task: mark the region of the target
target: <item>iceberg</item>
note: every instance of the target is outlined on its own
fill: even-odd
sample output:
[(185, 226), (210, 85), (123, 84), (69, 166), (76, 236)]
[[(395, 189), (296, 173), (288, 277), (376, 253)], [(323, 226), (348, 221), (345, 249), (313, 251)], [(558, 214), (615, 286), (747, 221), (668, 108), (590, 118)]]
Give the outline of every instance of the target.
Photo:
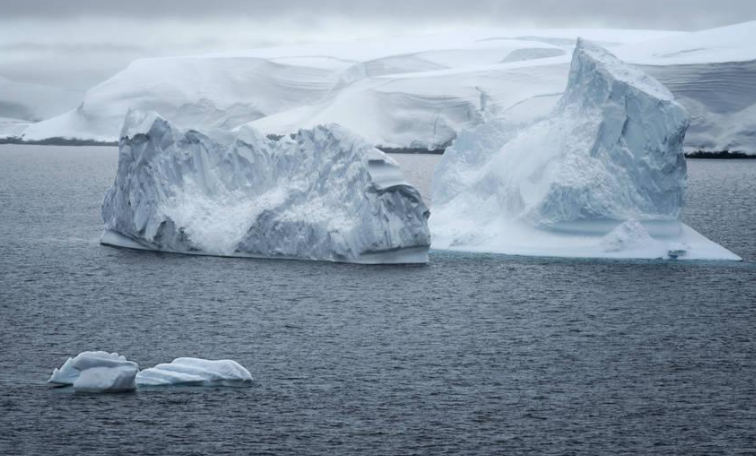
[(209, 360), (187, 357), (181, 357), (174, 360), (170, 363), (162, 363), (152, 368), (144, 369), (137, 374), (136, 380), (137, 386), (174, 386), (178, 385), (189, 386), (245, 386), (251, 384), (253, 379), (248, 370), (233, 360)]
[(428, 223), (429, 212), (418, 191), (405, 181), (397, 162), (338, 125), (316, 127), (279, 140), (268, 139), (252, 128), (242, 127), (236, 132), (214, 130), (204, 133), (193, 130), (183, 131), (154, 112), (144, 113), (130, 111), (126, 118), (121, 135), (118, 169), (114, 184), (105, 197), (102, 209), (105, 231), (100, 242), (106, 245), (168, 252), (225, 256), (318, 260), (369, 264), (384, 263), (427, 263), (430, 238)]
[(76, 391), (87, 392), (120, 392), (131, 391), (136, 388), (135, 378), (139, 369), (137, 364), (128, 360), (123, 356), (116, 353), (109, 353), (102, 351), (85, 351), (73, 358), (69, 358), (60, 369), (54, 369), (53, 373), (48, 382), (57, 386), (72, 386)]
[(567, 88), (552, 112), (543, 119), (519, 127), (503, 120), (494, 120), (476, 128), (462, 132), (437, 167), (432, 184), (433, 217), (431, 223), (435, 248), (540, 256), (606, 258), (660, 258), (740, 260), (737, 256), (709, 240), (677, 220), (684, 203), (686, 172), (683, 144), (690, 116), (664, 86), (640, 70), (625, 64), (600, 46), (579, 39), (573, 55)]

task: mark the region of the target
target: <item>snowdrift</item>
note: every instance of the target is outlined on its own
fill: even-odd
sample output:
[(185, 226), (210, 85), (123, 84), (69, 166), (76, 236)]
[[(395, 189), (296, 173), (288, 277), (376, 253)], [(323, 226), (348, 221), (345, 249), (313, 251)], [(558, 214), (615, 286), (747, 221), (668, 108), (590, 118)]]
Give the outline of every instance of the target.
[(118, 170), (114, 185), (107, 193), (102, 208), (105, 231), (100, 241), (107, 245), (171, 252), (228, 256), (300, 259), (361, 263), (427, 263), (430, 237), (427, 221), (429, 213), (417, 190), (405, 182), (397, 162), (342, 128), (335, 125), (300, 131), (294, 138), (285, 137), (277, 141), (268, 139), (253, 129), (245, 127), (237, 133), (213, 131), (206, 134), (191, 130), (183, 131), (154, 113), (130, 112), (122, 129)]
[(683, 142), (689, 123), (688, 113), (665, 87), (641, 71), (625, 64), (601, 47), (580, 40), (574, 52), (567, 88), (552, 113), (544, 119), (521, 128), (497, 120), (462, 134), (443, 157), (435, 173), (432, 186), (433, 216), (431, 223), (435, 248), (442, 248), (540, 256), (611, 258), (739, 259), (736, 255), (708, 240), (677, 220), (684, 201), (686, 170)]

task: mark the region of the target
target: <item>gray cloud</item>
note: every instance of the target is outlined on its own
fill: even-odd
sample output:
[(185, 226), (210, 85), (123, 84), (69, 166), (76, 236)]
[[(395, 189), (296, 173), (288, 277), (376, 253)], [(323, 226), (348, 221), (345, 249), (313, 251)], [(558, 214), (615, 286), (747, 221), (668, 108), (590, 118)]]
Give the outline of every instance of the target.
[(306, 23), (319, 18), (344, 18), (360, 21), (395, 21), (410, 25), (430, 21), (447, 20), (481, 22), (504, 25), (527, 23), (540, 26), (562, 26), (608, 25), (616, 27), (682, 29), (693, 30), (756, 19), (756, 2), (752, 0), (621, 0), (389, 0), (379, 1), (331, 0), (260, 0), (256, 1), (234, 0), (170, 0), (166, 1), (144, 0), (114, 1), (90, 0), (3, 0), (2, 11), (3, 18), (53, 18), (106, 16), (150, 20), (163, 18), (182, 19), (223, 18), (227, 17), (260, 20), (298, 17)]

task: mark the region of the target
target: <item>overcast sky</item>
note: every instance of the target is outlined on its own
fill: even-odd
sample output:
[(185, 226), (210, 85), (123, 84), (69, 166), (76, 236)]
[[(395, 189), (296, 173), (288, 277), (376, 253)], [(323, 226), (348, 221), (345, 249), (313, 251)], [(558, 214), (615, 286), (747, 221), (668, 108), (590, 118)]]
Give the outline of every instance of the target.
[(756, 0), (381, 0), (277, 0), (273, 1), (245, 0), (0, 0), (0, 76), (20, 81), (41, 83), (83, 90), (110, 76), (137, 57), (195, 54), (292, 43), (376, 37), (410, 33), (429, 33), (480, 27), (597, 27), (676, 30), (699, 30), (756, 19)]

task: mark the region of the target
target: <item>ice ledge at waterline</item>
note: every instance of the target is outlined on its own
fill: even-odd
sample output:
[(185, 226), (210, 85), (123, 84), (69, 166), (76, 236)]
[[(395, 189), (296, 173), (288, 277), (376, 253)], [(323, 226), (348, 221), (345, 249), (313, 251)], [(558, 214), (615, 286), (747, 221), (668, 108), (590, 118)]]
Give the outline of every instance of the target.
[(574, 53), (567, 89), (552, 113), (542, 120), (517, 129), (502, 121), (493, 121), (462, 133), (443, 157), (435, 172), (432, 189), (433, 215), (431, 222), (435, 248), (536, 256), (651, 259), (662, 258), (736, 260), (741, 259), (678, 221), (684, 198), (687, 168), (683, 152), (683, 140), (689, 124), (688, 113), (665, 87), (641, 71), (627, 65), (599, 46), (579, 41)]
[(392, 159), (337, 125), (299, 131), (293, 138), (269, 140), (251, 128), (243, 127), (236, 133), (217, 131), (202, 133), (193, 130), (182, 131), (155, 113), (129, 112), (121, 134), (118, 170), (114, 184), (105, 197), (102, 209), (105, 231), (100, 241), (105, 245), (170, 252), (225, 256), (318, 260), (360, 263), (427, 263), (430, 238), (427, 220), (430, 213), (416, 189), (405, 182), (398, 164)]

